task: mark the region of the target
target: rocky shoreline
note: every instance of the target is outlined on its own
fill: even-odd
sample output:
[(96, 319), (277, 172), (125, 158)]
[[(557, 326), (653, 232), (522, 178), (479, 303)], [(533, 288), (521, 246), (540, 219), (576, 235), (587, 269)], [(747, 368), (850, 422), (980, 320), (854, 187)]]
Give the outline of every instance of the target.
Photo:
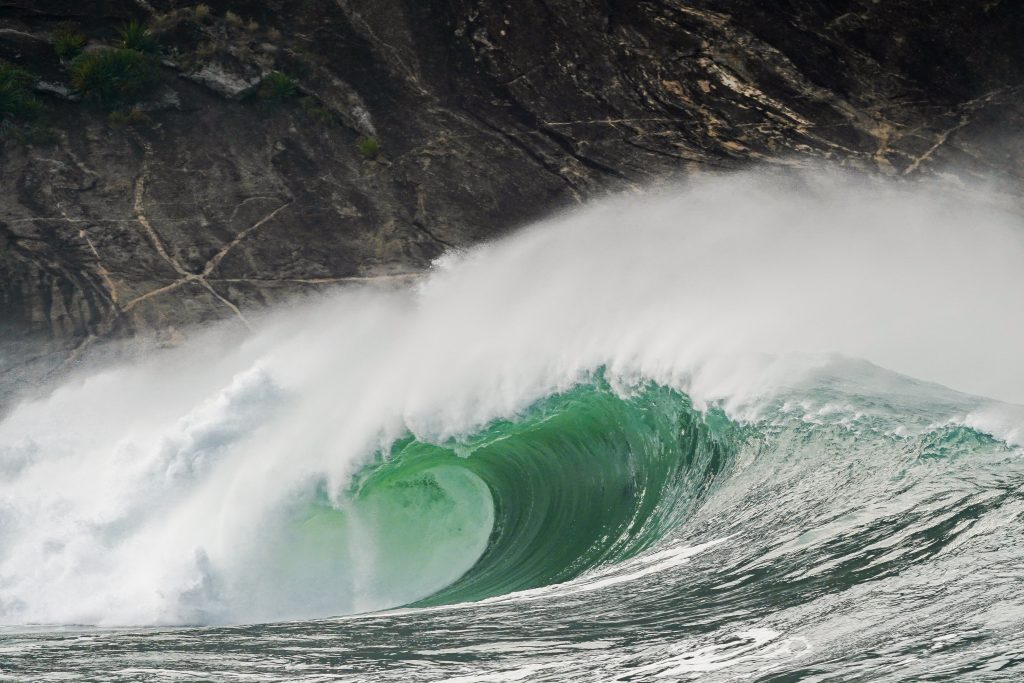
[[(0, 60), (28, 72), (43, 112), (32, 120), (4, 119), (0, 147), (0, 374), (33, 379), (67, 364), (98, 341), (145, 335), (172, 341), (198, 323), (233, 318), (245, 325), (246, 312), (353, 279), (402, 277), (422, 270), (443, 251), (492, 238), (542, 215), (603, 192), (639, 188), (652, 181), (761, 163), (789, 166), (825, 161), (878, 174), (913, 178), (951, 172), (1019, 184), (1024, 175), (1024, 63), (1018, 36), (1024, 35), (1024, 8), (1007, 0), (978, 3), (888, 1), (762, 3), (758, 0), (536, 0), (531, 2), (374, 0), (246, 0), (235, 2), (0, 0)], [(72, 63), (54, 49), (55, 32), (72, 25), (84, 38), (82, 53), (119, 49), (118, 30), (134, 20), (156, 40), (156, 80), (146, 92), (114, 106), (96, 106), (74, 88)]]

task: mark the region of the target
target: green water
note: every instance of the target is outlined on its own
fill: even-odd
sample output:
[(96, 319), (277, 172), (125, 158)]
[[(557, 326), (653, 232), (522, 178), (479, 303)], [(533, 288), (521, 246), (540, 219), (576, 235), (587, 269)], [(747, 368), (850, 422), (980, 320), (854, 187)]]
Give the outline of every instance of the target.
[[(408, 435), (359, 476), (347, 500), (357, 509), (372, 508), (396, 565), (405, 557), (415, 564), (424, 544), (462, 535), (485, 520), (493, 520), (485, 549), (466, 574), (415, 604), (427, 605), (470, 601), (569, 580), (592, 568), (629, 558), (663, 537), (667, 529), (680, 522), (713, 484), (734, 453), (738, 430), (719, 414), (702, 417), (682, 393), (650, 385), (623, 401), (601, 380), (540, 401), (518, 420), (495, 422), (469, 439), (441, 444), (424, 443)], [(487, 500), (466, 494), (483, 486), (489, 493)]]

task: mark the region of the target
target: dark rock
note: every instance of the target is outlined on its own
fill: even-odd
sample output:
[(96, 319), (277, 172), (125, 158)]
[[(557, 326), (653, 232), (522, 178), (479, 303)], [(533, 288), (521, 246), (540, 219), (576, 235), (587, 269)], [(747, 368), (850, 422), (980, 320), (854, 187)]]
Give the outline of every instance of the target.
[[(132, 17), (150, 21), (165, 50), (161, 89), (137, 107), (150, 113), (151, 125), (112, 126), (103, 112), (52, 97), (48, 119), (60, 141), (46, 150), (7, 138), (0, 150), (0, 335), (7, 351), (0, 368), (70, 356), (94, 340), (169, 329), (244, 313), (292, 294), (352, 278), (418, 271), (444, 250), (498, 235), (551, 210), (601, 191), (634, 187), (652, 179), (760, 162), (794, 164), (821, 160), (912, 179), (954, 165), (960, 172), (1022, 180), (1023, 10), (1018, 2), (955, 3), (946, 1), (683, 0), (308, 0), (208, 0), (213, 15), (204, 21), (170, 0), (72, 2), (0, 1), (0, 56), (30, 68), (52, 85), (68, 78), (45, 38), (60, 20), (76, 19), (96, 45), (112, 44), (118, 26)], [(304, 97), (279, 103), (252, 96), (263, 75), (276, 70), (296, 80)], [(370, 136), (380, 144), (376, 158), (365, 158), (356, 143)], [(229, 9), (243, 21), (224, 21)], [(59, 95), (61, 86), (38, 86)]]

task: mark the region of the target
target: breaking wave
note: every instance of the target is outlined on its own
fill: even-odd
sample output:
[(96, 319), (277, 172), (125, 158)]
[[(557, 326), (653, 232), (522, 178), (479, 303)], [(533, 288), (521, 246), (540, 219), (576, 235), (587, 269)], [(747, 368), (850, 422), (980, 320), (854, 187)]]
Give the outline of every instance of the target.
[[(21, 403), (0, 424), (0, 624), (215, 624), (317, 618), (407, 606), (417, 609), (485, 600), (594, 594), (623, 581), (665, 595), (650, 597), (652, 630), (685, 575), (678, 567), (697, 549), (775, 538), (733, 586), (766, 580), (755, 568), (783, 555), (803, 558), (785, 581), (765, 591), (780, 610), (811, 598), (799, 590), (842, 565), (849, 587), (921, 567), (1019, 503), (1024, 415), (1023, 317), (1024, 241), (1017, 209), (971, 192), (899, 186), (825, 172), (773, 178), (750, 174), (696, 181), (684, 188), (616, 198), (547, 221), (502, 241), (445, 257), (411, 287), (346, 289), (264, 317), (250, 335), (227, 328), (195, 333), (187, 344), (146, 359), (84, 370), (46, 397)], [(946, 505), (936, 501), (969, 478), (977, 490)]]

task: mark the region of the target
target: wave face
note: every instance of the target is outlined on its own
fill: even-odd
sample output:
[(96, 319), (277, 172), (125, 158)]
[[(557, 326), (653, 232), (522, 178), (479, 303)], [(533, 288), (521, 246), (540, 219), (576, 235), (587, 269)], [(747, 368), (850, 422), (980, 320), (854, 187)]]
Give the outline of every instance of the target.
[[(196, 674), (320, 680), (343, 670), (355, 680), (631, 680), (853, 678), (1017, 679), (1024, 611), (1019, 573), (1024, 551), (1015, 531), (1024, 513), (1024, 315), (1024, 234), (1019, 208), (978, 191), (902, 187), (824, 172), (778, 178), (742, 174), (600, 203), (466, 253), (450, 254), (412, 288), (347, 289), (270, 314), (244, 337), (228, 328), (197, 332), (187, 344), (138, 361), (85, 369), (46, 398), (23, 402), (0, 422), (0, 624), (7, 628), (6, 667), (28, 681), (73, 656), (78, 671), (114, 678), (143, 668), (157, 678)], [(56, 626), (255, 625), (259, 626), (70, 635)]]
[[(467, 441), (444, 447), (407, 439), (397, 444), (388, 463), (373, 471), (365, 485), (371, 489), (379, 480), (404, 482), (434, 468), (458, 468), (474, 474), (491, 490), (494, 522), (487, 548), (471, 569), (455, 583), (417, 603), (423, 605), (472, 601), (570, 580), (596, 567), (622, 561), (653, 545), (680, 522), (706, 491), (729, 458), (728, 430), (717, 431), (693, 409), (686, 397), (662, 387), (649, 387), (626, 399), (619, 398), (602, 381), (539, 402), (514, 421), (499, 421)], [(476, 510), (472, 518), (485, 516)]]

